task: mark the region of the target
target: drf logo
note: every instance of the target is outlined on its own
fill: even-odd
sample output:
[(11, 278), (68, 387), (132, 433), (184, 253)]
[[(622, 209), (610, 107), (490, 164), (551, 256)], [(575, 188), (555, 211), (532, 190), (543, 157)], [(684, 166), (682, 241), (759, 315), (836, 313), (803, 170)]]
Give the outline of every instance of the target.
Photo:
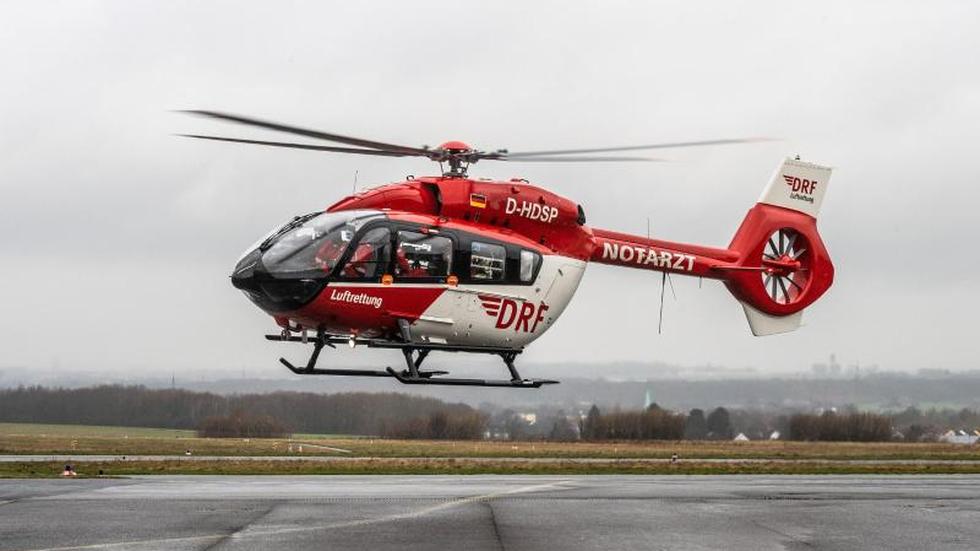
[(512, 327), (515, 332), (519, 331), (527, 333), (533, 333), (540, 322), (544, 320), (545, 313), (550, 307), (543, 302), (536, 305), (530, 302), (520, 302), (510, 299), (487, 295), (478, 295), (483, 307), (489, 316), (496, 318), (495, 328), (500, 329), (507, 329)]
[(786, 175), (782, 175), (786, 183), (790, 188), (792, 192), (800, 192), (809, 195), (813, 194), (818, 184), (817, 180), (802, 179), (798, 177)]

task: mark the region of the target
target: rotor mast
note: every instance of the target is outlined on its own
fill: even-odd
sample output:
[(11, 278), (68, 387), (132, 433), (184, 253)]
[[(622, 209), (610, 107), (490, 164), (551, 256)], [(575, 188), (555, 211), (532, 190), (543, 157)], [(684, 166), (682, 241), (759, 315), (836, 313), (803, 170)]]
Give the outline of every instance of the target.
[[(478, 159), (472, 154), (477, 153), (469, 145), (461, 141), (448, 141), (439, 146), (435, 151), (442, 154), (438, 157), (434, 158), (439, 164), (443, 176), (449, 178), (466, 178), (469, 165)], [(445, 171), (444, 162), (449, 165), (449, 170)]]

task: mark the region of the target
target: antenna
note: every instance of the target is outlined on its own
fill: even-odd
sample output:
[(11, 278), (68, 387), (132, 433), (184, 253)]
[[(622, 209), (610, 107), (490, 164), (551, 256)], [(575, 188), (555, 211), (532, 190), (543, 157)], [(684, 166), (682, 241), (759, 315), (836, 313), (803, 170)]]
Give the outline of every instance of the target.
[[(666, 284), (669, 278), (668, 273), (666, 271), (662, 272), (660, 301), (658, 327), (658, 334), (662, 334), (663, 318), (665, 292)], [(650, 217), (648, 216), (646, 220), (647, 239), (651, 239), (651, 230)], [(672, 293), (674, 293), (672, 282), (670, 282)], [(676, 294), (673, 295), (676, 301)]]
[(355, 170), (355, 172), (352, 187), (352, 195), (357, 193), (356, 192), (356, 188), (358, 180), (358, 170)]
[[(678, 300), (673, 286), (672, 281), (668, 272), (662, 272), (661, 289), (659, 313), (658, 334), (662, 334), (663, 318), (665, 291), (667, 285), (669, 284), (674, 301)], [(648, 216), (646, 220), (647, 224), (647, 239), (651, 239), (651, 232), (650, 217)]]
[(663, 317), (664, 305), (664, 297), (666, 278), (666, 272), (662, 272), (661, 290), (660, 299), (659, 317), (658, 328), (658, 334), (662, 334)]

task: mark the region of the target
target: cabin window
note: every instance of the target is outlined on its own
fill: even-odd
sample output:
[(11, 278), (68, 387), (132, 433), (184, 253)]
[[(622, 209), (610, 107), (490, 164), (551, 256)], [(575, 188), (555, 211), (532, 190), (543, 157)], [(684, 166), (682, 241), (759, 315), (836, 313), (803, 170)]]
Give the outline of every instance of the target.
[(526, 283), (531, 282), (536, 272), (541, 260), (541, 256), (533, 251), (525, 250), (521, 250), (520, 259), (520, 281)]
[(386, 227), (377, 227), (367, 231), (360, 239), (340, 273), (341, 277), (351, 279), (372, 279), (379, 278), (385, 271), (390, 260), (391, 253), (390, 230)]
[(505, 277), (506, 250), (504, 246), (473, 241), (471, 244), (470, 265), (470, 279), (478, 281), (503, 281)]
[(448, 237), (411, 231), (399, 231), (394, 270), (394, 276), (401, 278), (443, 278), (449, 275), (452, 262), (453, 242)]

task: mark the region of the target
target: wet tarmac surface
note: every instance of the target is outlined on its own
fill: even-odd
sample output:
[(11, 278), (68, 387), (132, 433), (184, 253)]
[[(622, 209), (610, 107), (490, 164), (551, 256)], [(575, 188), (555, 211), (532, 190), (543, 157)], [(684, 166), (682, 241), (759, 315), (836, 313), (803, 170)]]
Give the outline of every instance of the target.
[(0, 550), (105, 549), (163, 550), (248, 549), (510, 549), (980, 549), (980, 475), (888, 476), (485, 476), (152, 476), (124, 479), (0, 480)]

